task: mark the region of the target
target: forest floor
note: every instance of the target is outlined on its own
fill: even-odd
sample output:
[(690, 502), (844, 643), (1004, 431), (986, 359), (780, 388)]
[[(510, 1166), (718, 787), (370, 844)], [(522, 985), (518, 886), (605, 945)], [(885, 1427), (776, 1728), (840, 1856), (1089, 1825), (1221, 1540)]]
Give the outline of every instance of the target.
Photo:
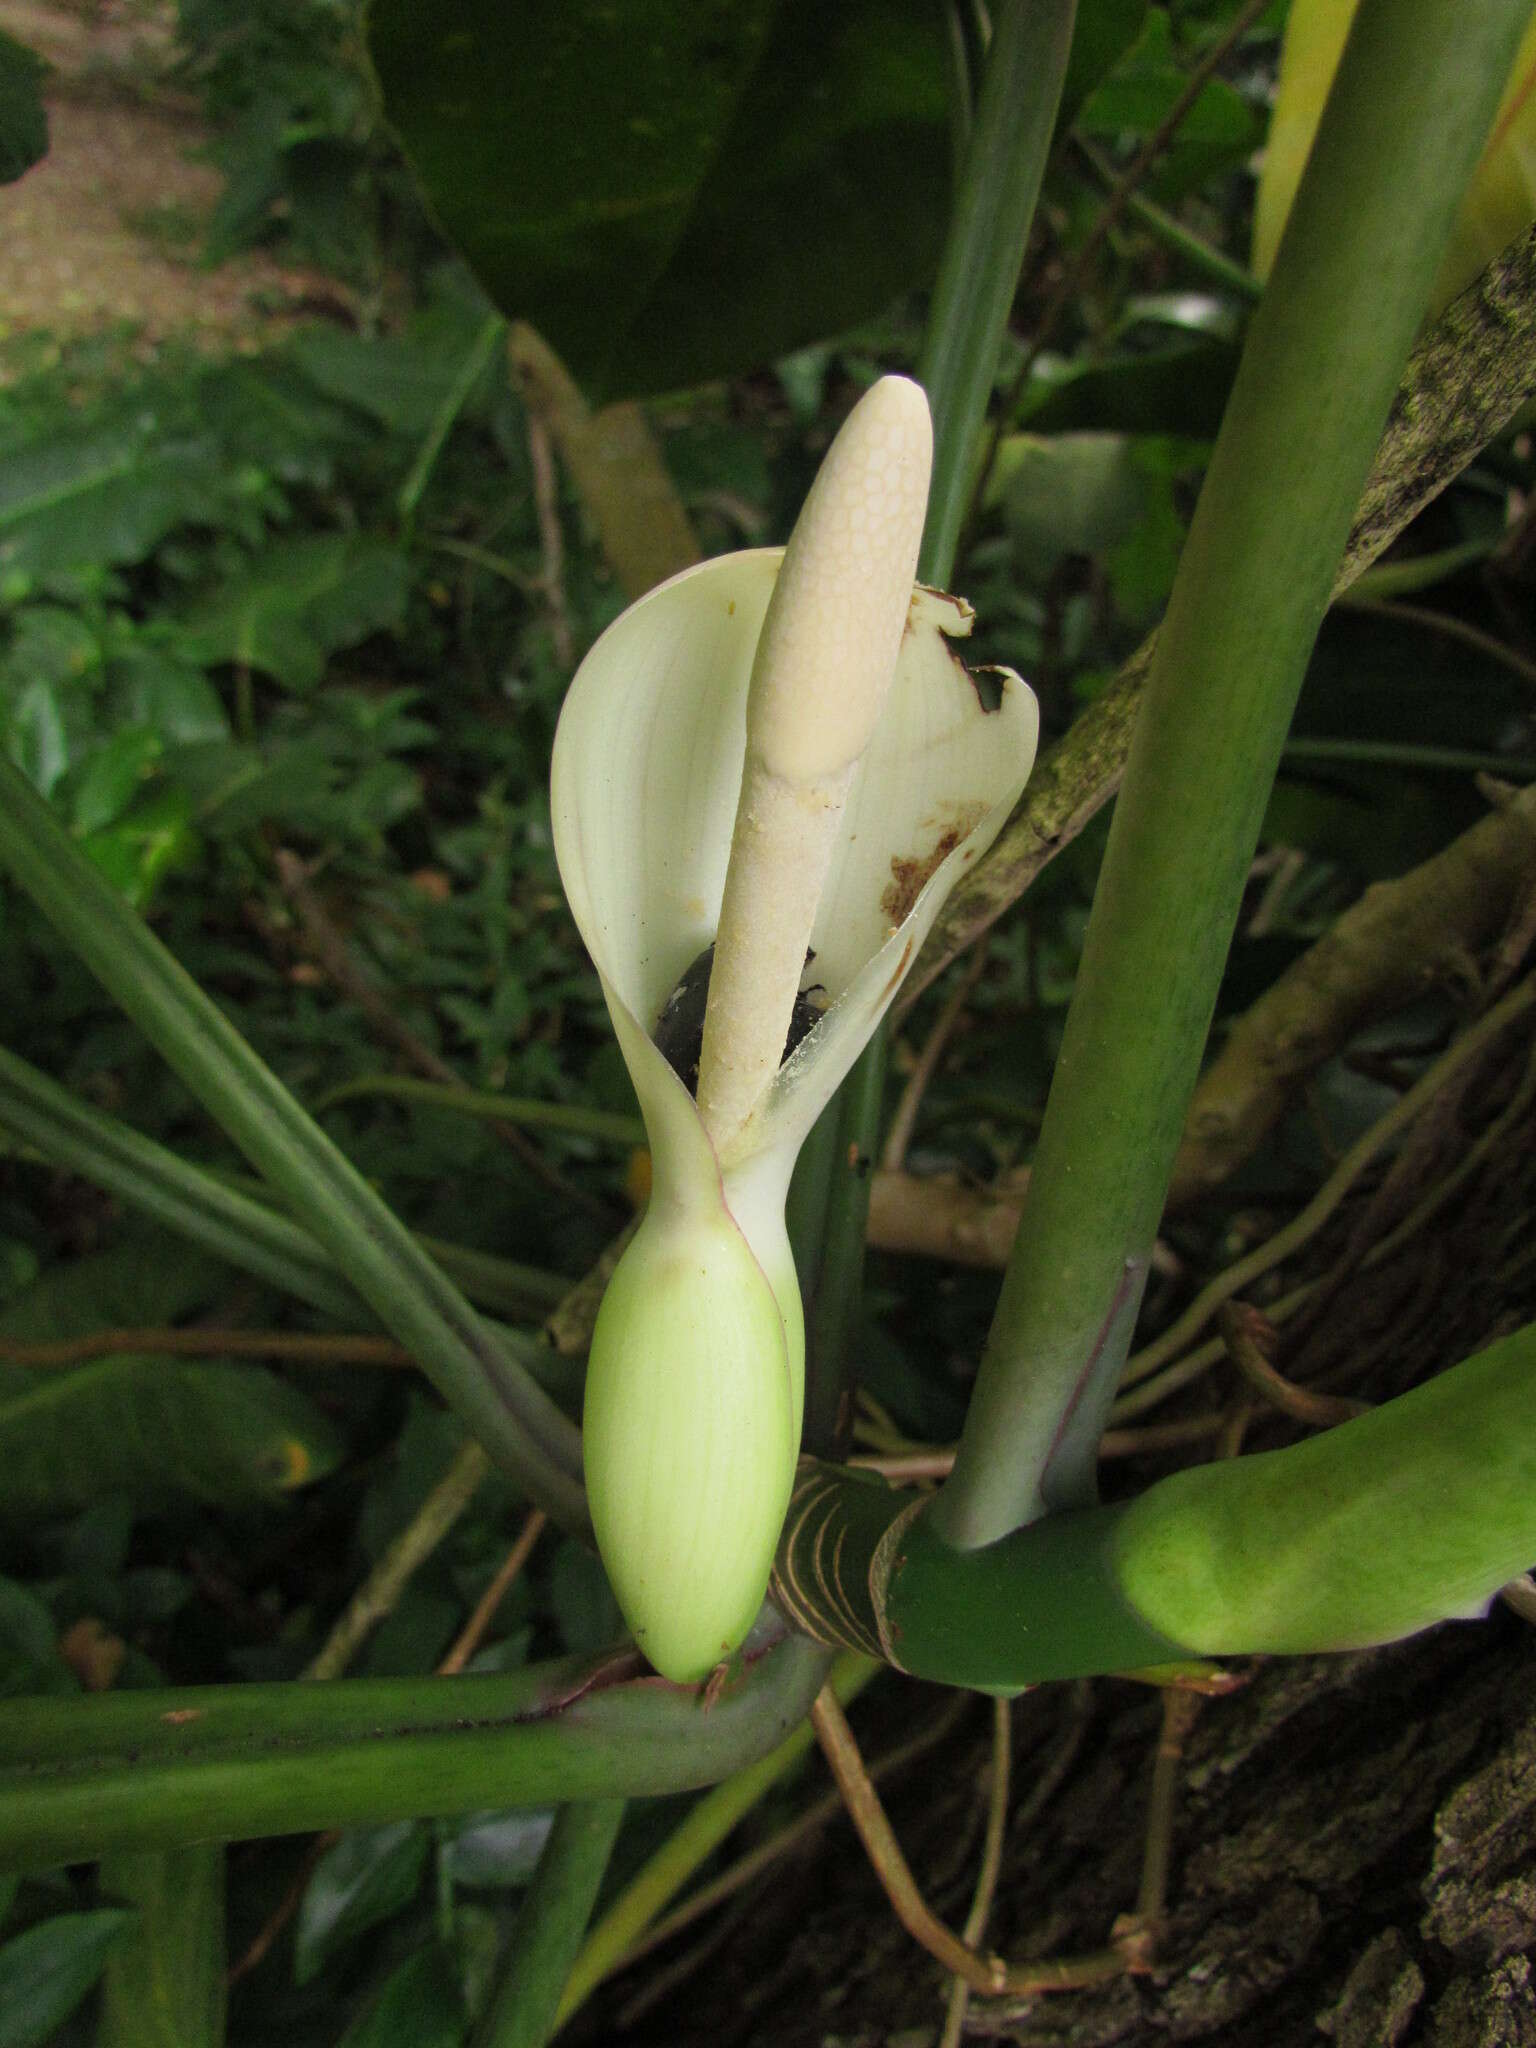
[(122, 328), (146, 349), (174, 334), (219, 349), (257, 349), (296, 317), (313, 310), (313, 293), (322, 284), (328, 301), (337, 297), (336, 283), (254, 251), (210, 269), (199, 262), (204, 228), (221, 192), (221, 173), (200, 155), (207, 138), (193, 102), (174, 82), (173, 10), (122, 2), (81, 9), (26, 0), (0, 0), (0, 27), (43, 57), (52, 66), (46, 89), (50, 128), (49, 154), (16, 182), (0, 188), (0, 343), (42, 332), (61, 342)]

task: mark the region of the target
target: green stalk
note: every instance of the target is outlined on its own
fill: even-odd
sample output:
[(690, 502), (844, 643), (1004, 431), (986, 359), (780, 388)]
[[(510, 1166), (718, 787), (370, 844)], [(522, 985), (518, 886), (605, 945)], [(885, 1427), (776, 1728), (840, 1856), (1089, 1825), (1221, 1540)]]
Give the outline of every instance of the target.
[(571, 1660), (504, 1675), (217, 1686), (73, 1699), (31, 1699), (0, 1703), (0, 1867), (40, 1869), (94, 1858), (111, 1850), (252, 1837), (509, 1806), (671, 1793), (705, 1787), (773, 1749), (805, 1715), (828, 1670), (825, 1652), (793, 1637), (762, 1656), (706, 1710), (698, 1693), (650, 1678), (623, 1684), (631, 1659)]
[(381, 1096), (531, 1129), (550, 1129), (617, 1145), (643, 1146), (647, 1140), (644, 1125), (639, 1116), (593, 1109), (584, 1105), (557, 1103), (468, 1089), (408, 1076), (382, 1074), (361, 1076), (329, 1090), (312, 1105), (315, 1116), (352, 1099)]
[(1479, 153), (1529, 9), (1526, 0), (1495, 0), (1471, 13), (1433, 0), (1362, 0), (1264, 300), (1257, 309), (1157, 645), (1117, 807), (1022, 1221), (954, 1469), (935, 1506), (935, 1530), (957, 1546), (985, 1545), (1052, 1508), (1079, 1507), (1094, 1498), (1096, 1441), (1130, 1342), (1148, 1259), (1257, 835), (1302, 676), (1367, 472), (1462, 192)]
[[(376, 1325), (376, 1315), (341, 1277), (334, 1262), (306, 1230), (270, 1206), (85, 1102), (0, 1047), (0, 1130), (9, 1131), (47, 1159), (94, 1182), (174, 1233), (344, 1325)], [(568, 1281), (439, 1240), (422, 1238), (417, 1241), (485, 1307), (538, 1312), (553, 1306), (570, 1290)], [(562, 1403), (579, 1396), (579, 1380), (571, 1361), (499, 1324), (494, 1337)]]
[[(580, 1949), (559, 2003), (559, 2023), (567, 2021), (607, 1976), (622, 1966), (625, 1957), (699, 1868), (755, 1806), (808, 1755), (815, 1737), (806, 1719), (768, 1755), (736, 1772), (701, 1798), (651, 1858), (618, 1895)], [(882, 1668), (866, 1658), (844, 1654), (834, 1663), (826, 1681), (845, 1708)]]
[[(1378, 1410), (1288, 1449), (1179, 1471), (1128, 1504), (1051, 1514), (983, 1549), (957, 1550), (934, 1533), (929, 1499), (841, 1469), (808, 1464), (792, 1503), (773, 1583), (776, 1601), (801, 1629), (924, 1678), (995, 1691), (1206, 1656), (1310, 1653), (1384, 1642), (1478, 1610), (1536, 1554), (1536, 1323)], [(705, 1708), (697, 1690), (622, 1680), (632, 1666), (625, 1656), (480, 1677), (214, 1687), (0, 1703), (0, 1857), (15, 1868), (45, 1868), (126, 1847), (150, 1847), (515, 1805), (664, 1793), (709, 1785), (777, 1747), (804, 1717), (828, 1670), (822, 1649), (791, 1636)]]
[(776, 1601), (800, 1629), (829, 1645), (858, 1648), (920, 1678), (990, 1690), (1015, 1690), (1047, 1680), (1133, 1670), (1204, 1656), (1321, 1653), (1395, 1640), (1444, 1620), (1474, 1616), (1536, 1556), (1536, 1437), (1529, 1420), (1536, 1389), (1536, 1325), (1530, 1325), (1365, 1416), (1283, 1450), (1197, 1465), (1167, 1477), (1127, 1504), (1054, 1512), (985, 1547), (957, 1550), (941, 1538), (924, 1495), (896, 1491), (842, 1468), (806, 1464), (793, 1499), (772, 1585)]
[[(927, 390), (934, 426), (933, 476), (917, 575), (925, 584), (947, 588), (974, 478), (975, 451), (989, 403), (1056, 120), (1076, 18), (1076, 0), (1004, 0), (995, 12), (985, 71), (929, 312), (917, 377)], [(867, 1164), (876, 1158), (889, 1032), (882, 1023), (839, 1092), (834, 1164), (821, 1238), (824, 1245), (814, 1327), (808, 1330), (807, 1410), (821, 1441), (840, 1404), (849, 1337), (858, 1315), (870, 1188)]]
[(1055, 124), (1075, 24), (1076, 0), (1006, 0), (994, 13), (985, 73), (929, 311), (917, 375), (928, 394), (934, 422), (934, 470), (918, 576), (924, 581), (945, 588), (951, 575), (972, 481), (978, 436), (987, 413)]
[(579, 1431), (496, 1341), (461, 1294), (212, 1002), (84, 857), (17, 768), (0, 760), (0, 861), (301, 1222), (503, 1466), (564, 1527), (586, 1527)]
[(623, 1799), (611, 1798), (569, 1804), (558, 1813), (519, 1912), (485, 2019), (476, 2034), (474, 2048), (542, 2048), (557, 2029), (562, 1993), (588, 1921), (627, 1806)]

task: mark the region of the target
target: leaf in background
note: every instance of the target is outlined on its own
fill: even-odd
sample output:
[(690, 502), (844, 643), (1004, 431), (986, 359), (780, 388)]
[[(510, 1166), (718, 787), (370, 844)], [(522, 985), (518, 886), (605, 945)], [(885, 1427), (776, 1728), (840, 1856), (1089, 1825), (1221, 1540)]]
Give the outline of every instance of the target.
[(1017, 417), (1031, 432), (1056, 433), (1078, 430), (1172, 433), (1197, 438), (1213, 438), (1220, 424), (1240, 352), (1235, 344), (1215, 339), (1114, 356), (1079, 366), (1065, 364), (1035, 371)]
[[(1128, 137), (1142, 142), (1158, 130), (1185, 89), (1188, 72), (1175, 53), (1167, 9), (1152, 7), (1138, 39), (1079, 110), (1076, 125), (1084, 134), (1112, 141)], [(1183, 118), (1149, 185), (1165, 199), (1184, 192), (1224, 169), (1241, 166), (1263, 140), (1263, 125), (1257, 112), (1237, 90), (1220, 78), (1211, 78)]]
[(411, 1901), (418, 1891), (428, 1855), (429, 1830), (420, 1822), (404, 1821), (377, 1828), (348, 1830), (321, 1858), (305, 1889), (296, 1924), (294, 1956), (295, 1982), (302, 1987), (316, 1976), (330, 1956), (367, 1929), (396, 1913)]
[(409, 590), (409, 565), (399, 550), (372, 536), (321, 534), (273, 542), (244, 569), (190, 607), (181, 620), (185, 652), (204, 662), (242, 664), (258, 669), (295, 691), (309, 690), (321, 681), (329, 654), (400, 622)]
[(143, 912), (151, 906), (159, 880), (175, 869), (195, 866), (202, 845), (193, 823), (191, 799), (183, 789), (170, 788), (152, 792), (109, 826), (84, 837), (81, 849), (133, 907)]
[(78, 1690), (69, 1670), (59, 1654), (57, 1629), (49, 1609), (34, 1593), (9, 1578), (0, 1578), (0, 1698), (71, 1692)]
[(112, 1944), (132, 1921), (132, 1912), (119, 1908), (104, 1908), (86, 1912), (61, 1914), (44, 1921), (0, 1947), (0, 2048), (43, 2048), (59, 2025), (74, 2011), (100, 1976)]
[(339, 2048), (460, 2048), (468, 2024), (454, 1970), (443, 1952), (434, 1945), (409, 1958), (392, 1973), (377, 2001), (345, 2034)]
[(48, 68), (43, 58), (0, 29), (0, 184), (13, 182), (46, 154), (49, 144), (47, 113), (41, 98), (41, 82)]
[(1079, 0), (1072, 43), (1057, 122), (1058, 136), (1072, 125), (1084, 101), (1111, 71), (1144, 30), (1149, 0)]
[(489, 1810), (469, 1815), (459, 1825), (445, 1849), (449, 1874), (456, 1885), (489, 1888), (512, 1888), (528, 1883), (553, 1823), (553, 1810), (514, 1809), (505, 1811)]
[(1080, 555), (1103, 563), (1120, 617), (1137, 626), (1151, 622), (1170, 591), (1186, 526), (1176, 507), (1175, 487), (1180, 478), (1200, 468), (1204, 446), (1169, 436), (1134, 437), (1108, 433), (1077, 433), (1048, 438), (1019, 433), (1004, 440), (994, 475), (1020, 576), (1028, 584), (1041, 588), (1064, 555)]
[(96, 2048), (223, 2048), (225, 2011), (225, 1850), (220, 1843), (165, 1851), (117, 1852), (102, 1859), (98, 1881), (101, 1893), (125, 1899), (138, 1909), (137, 1924), (111, 1948), (106, 1967)]
[(160, 736), (151, 727), (129, 725), (113, 733), (87, 761), (75, 783), (70, 807), (70, 826), (76, 834), (90, 834), (116, 821), (134, 799), (163, 750)]
[(948, 62), (943, 13), (923, 0), (713, 0), (682, 8), (672, 0), (635, 0), (618, 10), (599, 0), (540, 0), (512, 9), (495, 0), (467, 0), (449, 13), (416, 0), (375, 0), (368, 33), (386, 110), (440, 222), (500, 310), (536, 326), (592, 395), (609, 398), (670, 389), (745, 371), (865, 320), (932, 275), (950, 192)]
[[(0, 1309), (0, 1335), (22, 1341), (63, 1340), (83, 1336), (101, 1328), (138, 1327), (174, 1321), (207, 1304), (230, 1274), (227, 1266), (166, 1233), (143, 1228), (132, 1230), (110, 1248), (50, 1265), (32, 1285)], [(0, 1393), (17, 1382), (0, 1379)]]
[(121, 1356), (77, 1368), (35, 1373), (29, 1390), (17, 1393), (9, 1369), (0, 1381), (0, 1465), (7, 1477), (0, 1513), (13, 1520), (82, 1509), (106, 1493), (121, 1492), (148, 1504), (179, 1494), (212, 1505), (268, 1500), (322, 1477), (338, 1463), (341, 1445), (333, 1428), (310, 1400), (265, 1370), (167, 1357)]
[[(487, 306), (480, 294), (442, 292), (435, 303), (416, 315), (400, 334), (371, 336), (349, 333), (335, 326), (312, 325), (302, 330), (288, 343), (287, 356), (326, 397), (359, 409), (395, 433), (415, 440), (429, 432), (460, 377), (465, 356), (473, 349), (487, 316)], [(506, 376), (500, 362), (488, 375)]]
[(131, 423), (75, 435), (55, 435), (7, 454), (0, 476), (0, 573), (38, 577), (84, 565), (141, 561), (179, 522), (216, 519), (220, 493), (221, 454), (211, 437), (167, 438), (152, 415)]

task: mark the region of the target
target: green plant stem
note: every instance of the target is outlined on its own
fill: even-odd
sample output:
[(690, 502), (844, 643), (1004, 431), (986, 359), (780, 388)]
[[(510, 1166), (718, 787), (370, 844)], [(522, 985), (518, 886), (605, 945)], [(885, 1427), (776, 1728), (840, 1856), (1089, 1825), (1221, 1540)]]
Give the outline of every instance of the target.
[[(558, 2006), (561, 2024), (571, 2017), (602, 1980), (619, 1967), (631, 1949), (697, 1870), (752, 1809), (807, 1756), (814, 1740), (811, 1723), (806, 1719), (769, 1755), (746, 1767), (708, 1792), (620, 1893), (582, 1945)], [(845, 1654), (836, 1660), (827, 1678), (841, 1704), (848, 1705), (882, 1668), (866, 1658)]]
[[(1077, 0), (1004, 0), (994, 13), (986, 66), (928, 317), (917, 376), (928, 394), (934, 427), (933, 476), (917, 575), (926, 584), (947, 588), (973, 481), (975, 449), (986, 415), (1055, 124), (1075, 22)], [(850, 1335), (859, 1314), (871, 1165), (878, 1153), (879, 1122), (888, 1053), (888, 1027), (882, 1023), (844, 1083), (836, 1105), (837, 1134), (824, 1223), (817, 1235), (824, 1245), (813, 1327), (808, 1329), (807, 1402), (814, 1442), (824, 1442), (841, 1400)]]
[[(843, 1468), (806, 1465), (791, 1508), (773, 1583), (777, 1602), (808, 1634), (923, 1677), (988, 1690), (1217, 1656), (1308, 1653), (1384, 1642), (1477, 1610), (1536, 1556), (1536, 1442), (1528, 1423), (1536, 1386), (1536, 1323), (1397, 1400), (1291, 1448), (1176, 1472), (1128, 1504), (1052, 1514), (983, 1549), (957, 1550), (933, 1533), (929, 1497), (892, 1490)], [(267, 1834), (510, 1805), (664, 1793), (711, 1784), (778, 1746), (804, 1717), (828, 1669), (822, 1649), (792, 1635), (706, 1706), (698, 1691), (640, 1679), (633, 1652), (494, 1676), (204, 1688), (0, 1703), (0, 1843), (5, 1861), (22, 1870), (88, 1859), (110, 1849)]]
[(500, 1463), (563, 1527), (586, 1528), (578, 1430), (517, 1362), (500, 1346), (462, 1295), (212, 1002), (82, 855), (17, 768), (0, 760), (0, 858), (57, 930), (326, 1251), (390, 1333), (400, 1341)]
[(469, 1089), (407, 1076), (380, 1074), (362, 1076), (332, 1088), (312, 1104), (315, 1116), (343, 1103), (365, 1097), (384, 1097), (522, 1127), (551, 1129), (622, 1146), (643, 1146), (647, 1140), (643, 1123), (638, 1116), (592, 1109), (580, 1104), (560, 1104)]
[[(220, 1176), (185, 1160), (106, 1113), (89, 1105), (0, 1047), (0, 1125), (49, 1160), (96, 1183), (173, 1232), (241, 1270), (349, 1326), (377, 1322), (374, 1313), (344, 1281), (332, 1259), (301, 1226)], [(423, 1247), (488, 1307), (539, 1310), (563, 1298), (570, 1285), (554, 1276), (437, 1240), (422, 1238)], [(566, 1402), (579, 1395), (579, 1381), (571, 1361), (501, 1325), (494, 1334), (556, 1397)]]
[(994, 388), (998, 362), (1051, 142), (1075, 24), (1076, 0), (1006, 0), (995, 11), (982, 86), (928, 316), (918, 375), (930, 398), (935, 434), (933, 482), (919, 566), (920, 580), (943, 587), (950, 577), (973, 476), (974, 452)]
[(307, 1231), (265, 1204), (228, 1187), (219, 1177), (185, 1161), (107, 1113), (89, 1105), (0, 1046), (0, 1126), (54, 1164), (100, 1185), (167, 1229), (256, 1278), (344, 1323), (358, 1319), (358, 1298)]
[(486, 2016), (475, 2036), (474, 2048), (541, 2048), (558, 2028), (564, 1988), (597, 1896), (626, 1807), (625, 1800), (610, 1798), (568, 1804), (559, 1811), (519, 1912)]
[(776, 1747), (805, 1716), (830, 1662), (820, 1647), (789, 1637), (769, 1651), (705, 1710), (699, 1692), (640, 1677), (633, 1652), (543, 1665), (510, 1674), (400, 1679), (340, 1679), (324, 1685), (258, 1684), (0, 1703), (0, 1868), (37, 1869), (90, 1859), (116, 1847), (148, 1847), (219, 1838), (240, 1839), (506, 1806), (670, 1793), (708, 1786)]
[(1052, 1508), (1080, 1507), (1095, 1497), (1096, 1445), (1131, 1339), (1152, 1243), (1260, 824), (1301, 680), (1383, 424), (1453, 220), (1529, 11), (1522, 0), (1496, 0), (1472, 19), (1430, 0), (1362, 0), (1265, 297), (1255, 314), (1148, 676), (1019, 1231), (953, 1471), (935, 1503), (935, 1529), (958, 1546), (985, 1545)]

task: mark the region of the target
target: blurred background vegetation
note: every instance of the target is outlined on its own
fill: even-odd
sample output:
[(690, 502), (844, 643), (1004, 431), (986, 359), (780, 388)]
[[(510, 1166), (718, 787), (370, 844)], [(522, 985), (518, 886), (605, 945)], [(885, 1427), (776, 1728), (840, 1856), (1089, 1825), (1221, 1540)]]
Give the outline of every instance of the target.
[[(552, 1311), (629, 1217), (644, 1180), (627, 1080), (562, 900), (550, 848), (545, 778), (559, 699), (579, 656), (627, 601), (618, 542), (573, 450), (570, 394), (509, 366), (506, 327), (442, 234), (452, 206), (429, 212), (384, 120), (354, 0), (6, 5), (0, 30), (44, 55), (54, 150), (0, 195), (0, 739), (79, 842), (415, 1229), (461, 1248), (475, 1298), (526, 1324)], [(7, 1139), (0, 1159), (0, 1692), (298, 1676), (322, 1653), (349, 1598), (455, 1468), (463, 1432), (407, 1372), (135, 1215), (122, 1201)], [(1255, 176), (1273, 99), (1286, 0), (1082, 0), (1074, 74), (998, 385), (999, 438), (979, 487), (955, 583), (977, 608), (976, 651), (1031, 678), (1052, 738), (1095, 698), (1161, 613), (1256, 289), (1248, 268)], [(1444, 493), (1323, 629), (1222, 997), (1223, 1019), (1240, 1016), (1376, 882), (1435, 857), (1536, 773), (1531, 434), (1519, 424)], [(898, 248), (827, 200), (828, 283), (809, 306), (768, 270), (743, 341), (739, 285), (703, 251), (646, 306), (529, 310), (601, 400), (644, 392), (644, 419), (597, 412), (598, 430), (636, 434), (704, 553), (781, 541), (837, 420), (881, 370), (912, 367), (948, 181), (951, 38), (977, 40), (970, 9), (850, 8), (815, 90), (801, 58), (779, 81), (835, 121), (859, 81), (907, 168)], [(1103, 831), (1094, 824), (901, 1022), (888, 1108), (910, 1107), (878, 1178), (870, 1284), (855, 1347), (866, 1448), (953, 1441), (1070, 994)], [(550, 1816), (491, 1813), (242, 1850), (227, 1861), (231, 2042), (460, 2043)], [(1292, 1217), (1447, 1040), (1502, 929), (1437, 958), (1388, 1016), (1362, 1016), (1209, 1194), (1197, 1174), (1168, 1225), (1146, 1314), (1155, 1334), (1209, 1273)], [(157, 2035), (131, 2017), (125, 1930), (152, 1910), (132, 1872), (36, 1874), (12, 1889), (0, 1949), (0, 2042), (215, 2042), (217, 2017), (170, 2011)], [(17, 892), (0, 893), (5, 1046), (98, 1108), (238, 1183), (238, 1159)], [(343, 1652), (355, 1673), (422, 1673), (444, 1659), (527, 1521), (510, 1485), (478, 1475), (450, 1524)], [(474, 1642), (482, 1669), (611, 1641), (617, 1616), (595, 1559), (547, 1534)], [(1208, 1444), (1225, 1408), (1198, 1384), (1158, 1414), (1186, 1426), (1186, 1446), (1126, 1443), (1127, 1485)], [(771, 239), (817, 238), (790, 171), (749, 195)], [(675, 1801), (631, 1809), (611, 1882), (637, 1870), (677, 1818)], [(820, 1789), (792, 1784), (755, 1818), (763, 1833)], [(0, 93), (25, 104), (27, 65), (7, 46)], [(1508, 1247), (1505, 1294), (1527, 1299), (1535, 1280)], [(266, 1333), (250, 1358), (218, 1346), (227, 1332)], [(536, 76), (509, 93), (524, 120), (544, 89)], [(529, 178), (552, 141), (528, 129)], [(848, 328), (842, 290), (871, 302)]]

